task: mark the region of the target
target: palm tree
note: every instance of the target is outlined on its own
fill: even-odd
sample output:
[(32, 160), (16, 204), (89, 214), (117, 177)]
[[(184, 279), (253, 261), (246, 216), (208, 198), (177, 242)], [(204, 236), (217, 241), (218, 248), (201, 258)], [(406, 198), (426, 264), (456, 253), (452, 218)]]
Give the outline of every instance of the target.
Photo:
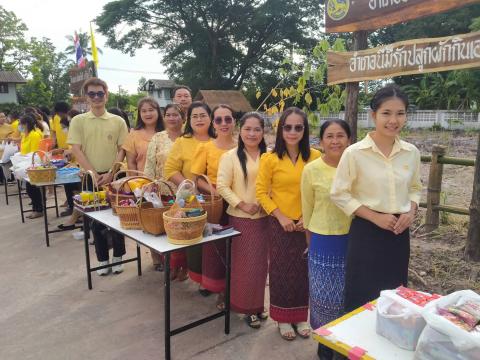
[[(91, 44), (90, 40), (90, 36), (88, 32), (82, 32), (79, 29), (78, 34), (80, 45), (83, 51), (83, 56), (85, 57), (92, 54)], [(76, 52), (74, 44), (74, 36), (70, 35), (65, 36), (72, 43), (64, 50), (68, 54), (75, 54)], [(102, 50), (97, 46), (97, 50), (99, 54), (103, 54)]]

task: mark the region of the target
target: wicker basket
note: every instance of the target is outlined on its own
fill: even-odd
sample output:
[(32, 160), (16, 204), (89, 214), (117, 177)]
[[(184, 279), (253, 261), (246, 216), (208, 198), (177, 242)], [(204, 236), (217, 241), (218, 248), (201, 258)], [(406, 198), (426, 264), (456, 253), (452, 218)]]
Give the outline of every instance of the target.
[(155, 208), (151, 206), (151, 203), (143, 203), (143, 194), (147, 188), (154, 184), (158, 185), (158, 195), (161, 195), (161, 185), (164, 184), (169, 190), (172, 197), (174, 194), (173, 190), (170, 185), (166, 182), (162, 180), (158, 180), (154, 182), (145, 186), (142, 193), (142, 197), (140, 201), (139, 208), (139, 219), (141, 227), (144, 232), (157, 236), (165, 233), (164, 221), (163, 217), (163, 213), (167, 211), (171, 208), (171, 205), (165, 206), (161, 208)]
[(208, 176), (202, 174), (198, 176), (202, 177), (207, 182), (211, 190), (210, 195), (202, 194), (206, 202), (200, 205), (207, 211), (208, 216), (207, 221), (212, 224), (219, 224), (222, 216), (224, 207), (223, 204), (223, 198), (219, 195), (214, 195), (212, 190), (214, 188)]
[(54, 183), (56, 176), (56, 167), (46, 168), (39, 169), (35, 167), (34, 158), (37, 153), (43, 153), (44, 161), (43, 166), (48, 166), (49, 163), (48, 158), (48, 154), (40, 150), (39, 150), (32, 153), (32, 167), (27, 169), (27, 172), (30, 183), (33, 185), (41, 183)]
[(95, 193), (99, 194), (100, 193), (97, 181), (96, 180), (93, 171), (89, 170), (84, 172), (82, 177), (81, 184), (81, 188), (82, 192), (84, 191), (88, 191), (87, 180), (89, 176), (92, 180), (92, 182), (93, 202), (89, 204), (85, 204), (77, 199), (77, 196), (74, 196), (74, 206), (84, 212), (89, 212), (103, 210), (109, 208), (108, 204), (99, 196), (95, 196)]
[[(118, 191), (115, 198), (115, 202), (112, 206), (112, 209), (115, 209), (120, 221), (120, 226), (124, 229), (133, 230), (137, 230), (141, 229), (139, 218), (139, 209), (137, 205), (133, 206), (119, 206), (120, 199)], [(133, 179), (139, 178), (151, 181), (153, 180), (143, 176), (132, 176), (124, 179), (121, 186)], [(135, 199), (135, 196), (132, 197)]]
[[(106, 193), (107, 201), (111, 204), (113, 215), (117, 215), (115, 206), (114, 205), (119, 202), (123, 200), (128, 200), (130, 199), (135, 201), (136, 199), (133, 194), (118, 194), (118, 192), (111, 191), (110, 189), (106, 188)], [(138, 175), (144, 176), (143, 172), (135, 170), (122, 170), (121, 171), (119, 167), (123, 164), (118, 162), (113, 164), (114, 173), (112, 182), (117, 180), (119, 174), (123, 173), (127, 174), (128, 172), (135, 173)], [(154, 180), (148, 179), (152, 182)], [(116, 168), (119, 171), (115, 171)], [(118, 202), (117, 201), (118, 196)]]
[[(164, 223), (168, 241), (173, 244), (180, 245), (188, 245), (197, 243), (201, 241), (203, 237), (203, 232), (207, 219), (207, 213), (200, 216), (187, 218), (181, 218), (173, 217), (174, 212), (181, 208), (175, 203), (170, 210), (163, 213)], [(189, 208), (184, 208), (181, 210), (189, 210)]]

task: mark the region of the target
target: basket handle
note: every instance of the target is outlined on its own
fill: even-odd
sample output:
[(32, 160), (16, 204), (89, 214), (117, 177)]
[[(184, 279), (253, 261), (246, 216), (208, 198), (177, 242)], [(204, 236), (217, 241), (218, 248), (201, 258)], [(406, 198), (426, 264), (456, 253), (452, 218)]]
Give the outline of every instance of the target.
[(97, 193), (98, 195), (99, 189), (98, 184), (94, 174), (92, 170), (88, 170), (86, 171), (85, 171), (83, 176), (82, 179), (81, 187), (82, 191), (88, 191), (86, 184), (87, 184), (87, 177), (89, 177), (92, 179), (92, 183), (94, 198), (94, 209), (96, 209), (100, 210), (99, 198), (94, 194)]
[[(214, 187), (210, 180), (208, 176), (204, 174), (201, 174), (197, 175), (200, 179), (200, 177), (204, 179), (207, 183), (209, 185), (210, 193), (211, 198), (213, 199), (213, 191)], [(198, 186), (197, 187), (198, 189)]]
[(45, 161), (42, 160), (42, 156), (39, 155), (40, 159), (42, 162), (42, 164), (46, 164), (48, 160), (48, 153), (45, 153), (47, 152), (41, 150), (37, 150), (32, 153), (32, 166), (36, 165), (35, 164), (34, 162), (35, 156), (37, 153), (42, 153), (45, 159)]
[[(119, 191), (116, 191), (116, 198), (115, 205), (118, 206), (118, 200), (119, 192), (128, 181), (136, 179), (143, 179), (153, 182), (153, 180), (145, 176), (130, 176), (132, 177), (127, 177), (123, 179), (123, 180), (119, 186)], [(119, 171), (117, 174), (121, 172), (125, 172), (125, 170), (121, 170), (123, 171)]]
[(164, 180), (160, 179), (158, 179), (146, 185), (145, 184), (142, 188), (142, 191), (140, 199), (140, 206), (142, 205), (145, 191), (148, 188), (156, 184), (158, 185), (163, 184), (167, 186), (169, 190), (171, 195), (173, 196), (175, 195), (173, 190), (169, 183)]
[[(130, 170), (126, 169), (128, 170), (119, 170), (116, 172), (115, 173), (112, 181), (116, 181), (118, 177), (119, 174), (124, 173), (128, 176), (128, 173), (134, 173), (138, 176), (142, 176), (146, 177), (146, 175), (143, 171), (135, 170)], [(112, 166), (118, 166), (118, 164), (123, 164), (118, 162), (117, 162)]]

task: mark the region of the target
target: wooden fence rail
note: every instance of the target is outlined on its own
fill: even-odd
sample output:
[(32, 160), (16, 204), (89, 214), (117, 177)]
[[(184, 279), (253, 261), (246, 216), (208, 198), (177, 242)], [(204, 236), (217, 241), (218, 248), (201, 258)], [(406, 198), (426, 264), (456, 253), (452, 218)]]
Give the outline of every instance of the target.
[(432, 231), (439, 227), (440, 211), (464, 215), (470, 215), (470, 212), (468, 208), (462, 208), (454, 206), (440, 204), (440, 199), (443, 171), (443, 165), (447, 164), (463, 166), (475, 166), (475, 160), (471, 159), (465, 159), (445, 156), (446, 148), (445, 146), (435, 145), (433, 147), (431, 156), (421, 156), (421, 162), (431, 162), (428, 182), (427, 193), (427, 199), (426, 203), (420, 203), (420, 206), (427, 209), (425, 224), (425, 231)]

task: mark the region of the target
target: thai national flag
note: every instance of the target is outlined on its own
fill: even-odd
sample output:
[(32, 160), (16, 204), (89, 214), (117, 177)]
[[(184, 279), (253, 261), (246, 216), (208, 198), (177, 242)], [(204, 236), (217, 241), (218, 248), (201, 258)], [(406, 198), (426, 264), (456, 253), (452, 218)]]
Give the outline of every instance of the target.
[(76, 60), (77, 66), (81, 68), (85, 67), (86, 63), (85, 59), (83, 55), (83, 51), (80, 45), (78, 34), (75, 31), (74, 44), (76, 52)]

